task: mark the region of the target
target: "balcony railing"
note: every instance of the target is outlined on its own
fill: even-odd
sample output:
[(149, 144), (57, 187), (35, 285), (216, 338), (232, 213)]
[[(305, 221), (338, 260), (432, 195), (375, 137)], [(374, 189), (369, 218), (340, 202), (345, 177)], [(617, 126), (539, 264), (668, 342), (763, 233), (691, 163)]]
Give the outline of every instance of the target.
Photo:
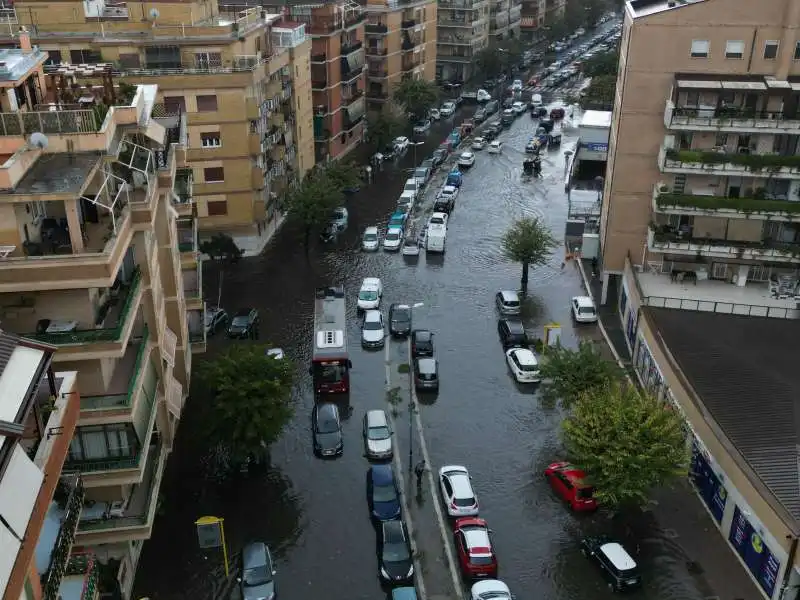
[(366, 16), (364, 12), (360, 11), (345, 15), (343, 19), (341, 15), (326, 17), (309, 16), (299, 15), (292, 15), (292, 19), (305, 23), (307, 33), (314, 35), (326, 35), (357, 25), (365, 20)]
[(362, 65), (346, 70), (342, 69), (341, 78), (341, 84), (347, 84), (351, 83), (356, 79), (362, 76), (365, 70), (366, 65), (362, 64)]
[(725, 301), (719, 301), (653, 296), (642, 297), (642, 304), (653, 307), (668, 308), (739, 315), (791, 319), (797, 319), (800, 314), (800, 310), (770, 306), (743, 304)]
[(74, 575), (78, 575), (83, 576), (84, 580), (83, 587), (80, 596), (80, 600), (94, 600), (98, 591), (99, 579), (99, 567), (95, 555), (82, 553), (72, 555), (69, 560), (65, 574), (69, 576)]
[(365, 53), (368, 56), (373, 56), (380, 57), (388, 55), (388, 49), (367, 46)]
[(408, 19), (410, 20), (403, 20), (401, 23), (401, 28), (403, 29), (407, 29), (415, 27), (418, 23), (417, 21), (413, 19)]
[(388, 33), (388, 25), (379, 23), (375, 24), (369, 23), (365, 25), (365, 33), (369, 35), (382, 35)]
[(114, 342), (120, 340), (132, 311), (134, 299), (136, 299), (141, 286), (141, 271), (137, 268), (134, 272), (132, 280), (122, 308), (120, 312), (117, 325), (110, 328), (101, 328), (55, 333), (27, 333), (22, 336), (48, 344), (57, 345), (71, 345), (101, 342)]
[(800, 256), (800, 243), (780, 242), (768, 239), (764, 239), (757, 241), (744, 241), (694, 237), (691, 231), (687, 233), (679, 232), (668, 226), (651, 226), (648, 233), (648, 246), (654, 251), (675, 254), (697, 254), (719, 258), (734, 258), (757, 260), (769, 259), (782, 262), (797, 260)]
[(367, 77), (369, 78), (380, 79), (388, 77), (388, 69), (376, 69), (372, 68), (367, 70)]
[(177, 196), (180, 203), (191, 203), (193, 200), (192, 195), (193, 173), (191, 169), (177, 169), (176, 171), (174, 183), (174, 191)]
[(347, 56), (359, 50), (363, 47), (363, 42), (357, 39), (355, 42), (346, 45), (342, 44), (340, 51), (340, 56)]
[(715, 130), (745, 132), (749, 130), (788, 130), (795, 133), (800, 129), (800, 114), (786, 114), (782, 112), (758, 111), (744, 107), (731, 106), (716, 108), (684, 107), (676, 107), (671, 99), (666, 100), (664, 119), (665, 125), (668, 129), (691, 130)]
[(62, 579), (69, 569), (70, 555), (84, 501), (84, 488), (82, 480), (79, 474), (69, 474), (62, 477), (57, 485), (66, 488), (69, 492), (63, 508), (62, 520), (51, 555), (49, 567), (46, 573), (42, 578), (43, 596), (44, 600), (59, 600), (59, 589)]
[(342, 106), (348, 106), (358, 100), (364, 96), (363, 90), (358, 89), (347, 95), (343, 94), (341, 101)]
[(681, 194), (670, 193), (664, 185), (655, 185), (654, 190), (654, 211), (659, 212), (671, 212), (704, 214), (724, 217), (740, 215), (745, 218), (756, 217), (754, 218), (794, 220), (800, 219), (800, 201), (794, 201), (764, 198), (750, 198), (703, 195)]
[(800, 156), (786, 156), (773, 154), (728, 153), (705, 150), (676, 150), (663, 147), (659, 154), (660, 167), (666, 171), (673, 170), (713, 174), (717, 172), (724, 172), (728, 174), (738, 173), (743, 175), (760, 176), (763, 172), (765, 176), (772, 176), (781, 174), (792, 175), (800, 175)]
[(133, 369), (127, 392), (120, 394), (114, 394), (91, 396), (81, 395), (81, 411), (105, 410), (125, 408), (131, 406), (137, 390), (137, 386), (141, 384), (140, 376), (145, 365), (144, 357), (146, 352), (149, 336), (149, 331), (146, 325), (143, 330), (142, 338), (139, 343)]
[(0, 112), (0, 136), (16, 136), (27, 135), (37, 132), (48, 134), (70, 134), (93, 133), (99, 132), (106, 116), (102, 112), (89, 109), (82, 109), (78, 110), (67, 110), (24, 112), (20, 111), (12, 112)]
[(448, 27), (468, 28), (471, 29), (473, 28), (473, 22), (462, 19), (452, 19), (444, 17), (440, 15), (437, 21), (439, 26)]

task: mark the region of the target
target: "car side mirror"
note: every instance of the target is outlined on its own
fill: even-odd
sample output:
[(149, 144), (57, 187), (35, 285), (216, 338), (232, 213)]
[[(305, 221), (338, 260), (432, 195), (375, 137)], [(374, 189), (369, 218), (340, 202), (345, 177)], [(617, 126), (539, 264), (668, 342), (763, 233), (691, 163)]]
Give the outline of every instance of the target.
[(277, 573), (277, 571), (276, 570), (272, 570), (272, 575), (276, 575)]
[(236, 580), (239, 584), (240, 583), (242, 582), (242, 578), (241, 577), (237, 577)]

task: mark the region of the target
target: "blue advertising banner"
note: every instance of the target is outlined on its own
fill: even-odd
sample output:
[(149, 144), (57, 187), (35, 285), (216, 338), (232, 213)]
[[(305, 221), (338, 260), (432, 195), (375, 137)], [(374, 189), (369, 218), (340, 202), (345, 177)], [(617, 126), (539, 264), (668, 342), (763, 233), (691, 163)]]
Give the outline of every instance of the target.
[(710, 503), (709, 504), (709, 508), (712, 514), (719, 524), (720, 523), (725, 509), (727, 498), (727, 489), (717, 480), (716, 488)]
[(757, 578), (762, 587), (768, 596), (772, 597), (776, 585), (781, 563), (765, 546), (765, 555), (761, 570)]
[(761, 537), (754, 529), (737, 505), (735, 509), (729, 536), (730, 541), (766, 593), (771, 597), (775, 589), (781, 564), (779, 560), (774, 556)]
[(608, 143), (584, 143), (580, 146), (590, 152), (608, 152)]
[(752, 527), (742, 513), (737, 505), (734, 512), (729, 537), (730, 542), (743, 559), (745, 557), (746, 547), (749, 542), (750, 534), (752, 531)]
[(693, 442), (690, 472), (691, 477), (701, 496), (712, 514), (719, 524), (724, 513), (727, 497), (727, 491), (716, 474), (711, 467), (696, 442)]

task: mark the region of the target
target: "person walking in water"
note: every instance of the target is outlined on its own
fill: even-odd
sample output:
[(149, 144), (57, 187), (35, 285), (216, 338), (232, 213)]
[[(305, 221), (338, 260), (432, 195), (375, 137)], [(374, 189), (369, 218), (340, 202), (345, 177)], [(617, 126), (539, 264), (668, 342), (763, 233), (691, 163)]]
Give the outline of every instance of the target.
[(420, 488), (422, 487), (422, 479), (426, 468), (426, 464), (424, 460), (422, 460), (414, 466), (414, 470), (416, 477), (417, 487)]

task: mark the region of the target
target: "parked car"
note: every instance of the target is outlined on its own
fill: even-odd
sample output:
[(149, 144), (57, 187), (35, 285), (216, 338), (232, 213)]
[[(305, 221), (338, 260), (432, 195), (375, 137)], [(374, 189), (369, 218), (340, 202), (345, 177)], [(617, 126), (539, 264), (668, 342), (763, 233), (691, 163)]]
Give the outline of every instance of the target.
[(362, 326), (361, 343), (364, 348), (383, 348), (385, 341), (385, 328), (382, 313), (378, 310), (365, 310)]
[(413, 309), (407, 304), (394, 303), (390, 305), (389, 314), (389, 324), (390, 334), (397, 337), (406, 337), (411, 333)]
[(473, 115), (473, 121), (477, 124), (482, 123), (487, 117), (487, 113), (485, 107), (482, 107), (475, 111)]
[(500, 319), (498, 322), (498, 331), (504, 350), (514, 347), (527, 347), (529, 343), (522, 321), (509, 319)]
[(378, 555), (380, 576), (385, 581), (393, 584), (410, 582), (413, 578), (414, 569), (409, 536), (405, 523), (401, 520), (392, 520), (382, 522), (379, 534), (378, 547)]
[(396, 478), (390, 463), (371, 466), (367, 473), (367, 500), (371, 517), (374, 521), (381, 522), (390, 521), (401, 518), (401, 505)]
[(473, 166), (475, 162), (475, 154), (469, 151), (461, 152), (457, 162), (459, 168), (469, 168)]
[(361, 311), (379, 308), (382, 295), (382, 283), (379, 277), (368, 277), (363, 279), (359, 292), (357, 302), (357, 309)]
[(229, 338), (244, 339), (258, 339), (258, 328), (260, 321), (259, 315), (257, 309), (247, 308), (243, 308), (236, 312), (230, 321), (227, 330), (227, 335)]
[(312, 410), (312, 424), (313, 446), (315, 455), (322, 457), (333, 457), (343, 454), (343, 440), (341, 422), (338, 407), (332, 403), (317, 403)]
[(277, 573), (268, 546), (262, 542), (253, 542), (244, 546), (241, 555), (241, 575), (238, 580), (242, 600), (252, 600), (275, 599), (276, 589), (274, 577)]
[(446, 118), (453, 116), (456, 110), (456, 104), (453, 102), (445, 102), (439, 110), (441, 117)]
[(392, 589), (391, 600), (418, 600), (416, 592), (416, 588), (407, 586), (405, 587), (396, 587)]
[(523, 88), (523, 84), (521, 79), (515, 79), (512, 84), (511, 86), (511, 90), (515, 92), (521, 92)]
[(501, 154), (503, 145), (501, 141), (497, 140), (492, 140), (489, 144), (486, 151), (490, 154)]
[(227, 325), (229, 318), (227, 313), (224, 309), (217, 307), (208, 307), (206, 310), (204, 320), (204, 327), (207, 336), (212, 335)]
[(435, 121), (438, 121), (441, 117), (439, 110), (435, 108), (431, 108), (429, 111), (429, 118)]
[(412, 357), (416, 358), (421, 357), (432, 357), (434, 354), (434, 344), (433, 340), (434, 336), (431, 331), (423, 329), (416, 329), (412, 331), (411, 340), (411, 345)]
[(489, 100), (484, 107), (484, 109), (486, 112), (486, 116), (487, 118), (492, 115), (498, 112), (499, 108), (499, 102), (496, 100)]
[(462, 574), (468, 579), (487, 578), (497, 577), (498, 565), (491, 541), (491, 532), (485, 520), (477, 517), (457, 518), (454, 527), (454, 539)]
[(395, 149), (396, 153), (401, 153), (405, 151), (408, 147), (411, 141), (407, 137), (403, 136), (398, 136), (393, 140), (392, 144)]
[(447, 227), (448, 219), (448, 214), (441, 212), (433, 212), (428, 220), (428, 228), (438, 226)]
[(419, 241), (412, 236), (408, 236), (404, 239), (401, 251), (402, 256), (414, 257), (418, 257), (420, 253), (420, 245)]
[(444, 163), (449, 153), (443, 148), (439, 148), (433, 152), (432, 157), (433, 162), (435, 167), (437, 167)]
[(476, 494), (472, 488), (471, 479), (466, 467), (458, 465), (451, 465), (440, 468), (439, 475), (440, 488), (448, 516), (457, 517), (478, 516), (479, 506)]
[(377, 251), (379, 248), (379, 235), (378, 228), (374, 226), (365, 228), (362, 238), (362, 250), (367, 251)]
[(413, 133), (419, 135), (424, 134), (428, 132), (431, 126), (431, 119), (424, 119), (417, 122), (413, 127)]
[(587, 296), (577, 296), (572, 298), (571, 307), (574, 320), (579, 323), (595, 323), (598, 319), (596, 308), (593, 299)]
[(433, 209), (435, 213), (444, 213), (449, 215), (453, 210), (455, 206), (455, 201), (458, 195), (458, 188), (451, 186), (445, 186), (440, 192), (435, 200)]
[(495, 303), (498, 310), (501, 314), (508, 315), (519, 315), (521, 311), (521, 302), (518, 292), (510, 290), (500, 290), (495, 295)]
[(588, 512), (596, 510), (598, 506), (597, 502), (593, 495), (595, 489), (585, 482), (586, 478), (584, 471), (567, 462), (557, 462), (549, 465), (544, 472), (545, 477), (558, 496), (575, 512)]
[(521, 102), (514, 102), (511, 107), (511, 108), (517, 116), (521, 115), (525, 112), (526, 108), (526, 107), (525, 103)]
[(470, 600), (512, 600), (516, 597), (512, 595), (508, 586), (501, 581), (494, 579), (489, 579), (474, 583), (470, 591)]
[[(480, 89), (477, 91), (476, 98), (477, 102), (482, 103), (490, 102), (492, 98), (491, 94), (484, 89)], [(488, 85), (488, 82), (486, 82), (487, 87), (494, 87), (493, 85), (491, 86)]]
[(477, 137), (472, 140), (471, 149), (477, 151), (483, 150), (487, 143), (485, 138), (481, 137)]
[(348, 211), (346, 207), (337, 207), (333, 212), (330, 221), (331, 225), (336, 228), (337, 231), (342, 232), (347, 228), (349, 217)]
[(620, 543), (607, 536), (594, 536), (583, 539), (581, 543), (581, 551), (583, 555), (593, 560), (600, 568), (608, 583), (608, 588), (612, 591), (619, 591), (640, 586), (642, 582), (637, 563), (624, 548)]
[(530, 349), (514, 347), (507, 350), (505, 354), (508, 366), (518, 383), (537, 383), (541, 381), (541, 377), (538, 360), (533, 352)]
[(383, 249), (386, 251), (398, 251), (402, 243), (404, 235), (403, 226), (395, 225), (388, 228), (383, 240)]
[(414, 173), (414, 177), (417, 181), (419, 189), (425, 186), (430, 178), (431, 174), (431, 171), (428, 167), (422, 166), (416, 168)]
[(503, 127), (510, 127), (513, 123), (516, 117), (515, 113), (512, 109), (508, 108), (503, 110), (501, 114), (501, 123)]
[(413, 194), (415, 199), (419, 195), (420, 187), (415, 177), (411, 177), (406, 180), (401, 196), (404, 194)]
[(436, 165), (434, 163), (433, 159), (429, 158), (427, 158), (420, 164), (420, 168), (427, 168), (428, 170), (429, 177), (431, 176), (434, 170)]
[(417, 391), (438, 391), (439, 385), (438, 360), (430, 357), (423, 357), (421, 358), (415, 358), (413, 367), (415, 387)]

